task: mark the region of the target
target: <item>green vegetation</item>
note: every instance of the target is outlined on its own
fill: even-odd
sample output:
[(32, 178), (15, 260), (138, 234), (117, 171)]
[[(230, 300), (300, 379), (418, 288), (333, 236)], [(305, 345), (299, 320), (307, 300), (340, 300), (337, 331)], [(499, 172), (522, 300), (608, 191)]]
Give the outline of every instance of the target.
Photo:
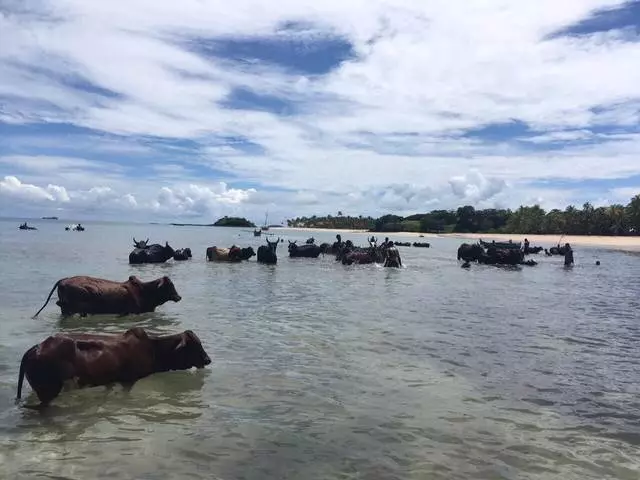
[(477, 210), (471, 206), (464, 206), (454, 210), (436, 210), (422, 214), (416, 214), (406, 217), (394, 215), (385, 215), (379, 218), (342, 216), (342, 212), (338, 212), (338, 216), (313, 217), (302, 217), (286, 221), (289, 227), (325, 228), (338, 229), (364, 229), (379, 232), (481, 233), (548, 234), (585, 235), (640, 235), (640, 195), (636, 195), (626, 206), (619, 204), (603, 207), (596, 207), (586, 202), (581, 209), (571, 205), (564, 210), (554, 209), (547, 212), (538, 205), (520, 207), (516, 210), (504, 209), (491, 209)]
[(238, 217), (232, 217), (224, 216), (216, 221), (212, 226), (229, 227), (255, 227), (255, 224), (244, 218)]

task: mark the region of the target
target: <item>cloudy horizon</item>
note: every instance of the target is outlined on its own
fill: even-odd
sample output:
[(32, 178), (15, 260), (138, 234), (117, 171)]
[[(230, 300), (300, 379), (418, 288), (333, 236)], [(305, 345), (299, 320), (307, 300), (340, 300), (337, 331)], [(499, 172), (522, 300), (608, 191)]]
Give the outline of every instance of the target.
[(523, 2), (519, 0), (335, 1), (286, 0), (269, 5), (253, 0), (230, 2), (187, 0), (179, 3), (163, 1), (91, 2), (76, 0), (10, 0), (0, 3), (0, 216), (45, 216), (210, 223), (225, 215), (243, 216), (261, 224), (267, 210), (272, 223), (303, 215), (403, 215), (461, 206), (517, 208), (521, 204), (564, 209), (567, 205), (627, 203), (640, 189), (640, 1), (578, 0)]

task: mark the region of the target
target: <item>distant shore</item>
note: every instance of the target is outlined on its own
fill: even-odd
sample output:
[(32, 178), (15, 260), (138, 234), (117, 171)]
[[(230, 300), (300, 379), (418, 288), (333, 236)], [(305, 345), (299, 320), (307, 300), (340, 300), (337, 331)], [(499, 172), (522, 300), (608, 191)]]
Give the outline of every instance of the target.
[(443, 234), (438, 236), (444, 237), (466, 239), (477, 239), (503, 241), (513, 240), (515, 242), (522, 242), (526, 237), (532, 246), (540, 245), (546, 248), (559, 244), (569, 243), (572, 245), (578, 245), (600, 247), (611, 249), (627, 251), (640, 251), (640, 236), (601, 236), (579, 235), (550, 235), (528, 234), (498, 234), (464, 233), (456, 233), (454, 234)]

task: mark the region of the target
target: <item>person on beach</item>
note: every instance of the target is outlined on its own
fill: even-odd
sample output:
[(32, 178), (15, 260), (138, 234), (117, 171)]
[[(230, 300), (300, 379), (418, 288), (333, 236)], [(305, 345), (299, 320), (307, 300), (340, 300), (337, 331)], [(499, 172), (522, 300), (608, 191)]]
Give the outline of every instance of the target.
[(529, 248), (530, 244), (527, 238), (525, 238), (524, 241), (524, 252), (525, 254), (529, 253)]

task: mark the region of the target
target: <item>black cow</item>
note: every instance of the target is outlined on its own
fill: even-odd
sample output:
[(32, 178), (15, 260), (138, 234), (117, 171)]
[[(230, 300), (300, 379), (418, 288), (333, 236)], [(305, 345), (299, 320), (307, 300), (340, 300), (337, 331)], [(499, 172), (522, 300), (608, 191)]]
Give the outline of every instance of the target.
[(146, 246), (143, 248), (135, 248), (129, 255), (129, 263), (132, 264), (159, 263), (163, 263), (172, 258), (175, 253), (174, 249), (166, 242), (165, 246), (158, 244), (154, 244)]
[(270, 264), (277, 264), (277, 259), (276, 250), (278, 245), (280, 241), (280, 238), (274, 242), (271, 242), (266, 238), (267, 245), (263, 245), (258, 248), (257, 255), (257, 261), (261, 263)]
[(192, 258), (192, 254), (190, 248), (185, 248), (183, 249), (179, 249), (174, 252), (173, 259), (177, 261), (180, 261), (187, 260), (190, 258)]
[(289, 241), (288, 251), (290, 257), (309, 258), (317, 258), (320, 254), (322, 252), (322, 248), (320, 246), (313, 244), (307, 244), (299, 246), (294, 242)]

